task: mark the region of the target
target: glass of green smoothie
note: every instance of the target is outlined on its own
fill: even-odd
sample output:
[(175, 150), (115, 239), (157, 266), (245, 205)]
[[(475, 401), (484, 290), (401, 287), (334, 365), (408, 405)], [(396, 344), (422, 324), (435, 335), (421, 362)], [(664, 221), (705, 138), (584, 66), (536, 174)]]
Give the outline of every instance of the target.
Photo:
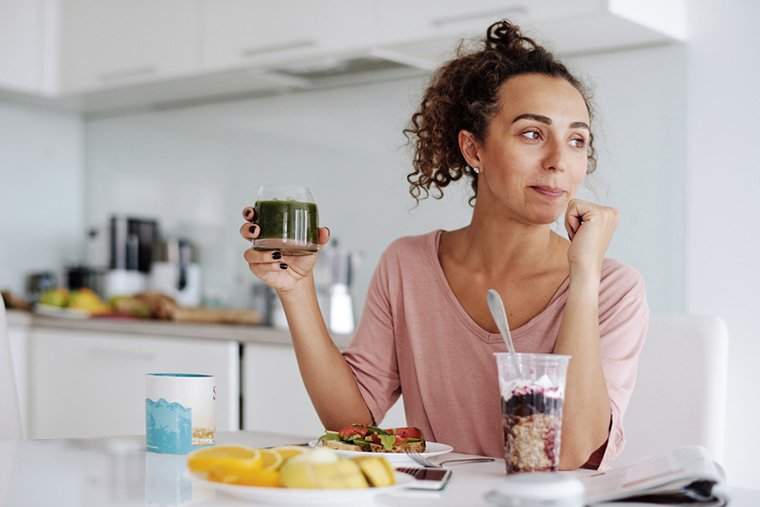
[(255, 205), (256, 215), (256, 222), (260, 228), (260, 234), (253, 242), (253, 249), (258, 250), (279, 250), (288, 255), (309, 255), (318, 251), (318, 210), (311, 193), (307, 187), (294, 185), (264, 185), (259, 188)]

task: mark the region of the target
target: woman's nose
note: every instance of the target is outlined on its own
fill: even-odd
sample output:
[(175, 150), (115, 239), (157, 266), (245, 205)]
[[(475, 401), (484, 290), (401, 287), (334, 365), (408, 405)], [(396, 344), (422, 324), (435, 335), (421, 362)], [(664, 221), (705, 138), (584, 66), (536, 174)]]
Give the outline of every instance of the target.
[(546, 143), (546, 151), (543, 162), (543, 168), (551, 171), (564, 172), (566, 169), (566, 161), (567, 157), (565, 148), (562, 143), (556, 140), (551, 141)]

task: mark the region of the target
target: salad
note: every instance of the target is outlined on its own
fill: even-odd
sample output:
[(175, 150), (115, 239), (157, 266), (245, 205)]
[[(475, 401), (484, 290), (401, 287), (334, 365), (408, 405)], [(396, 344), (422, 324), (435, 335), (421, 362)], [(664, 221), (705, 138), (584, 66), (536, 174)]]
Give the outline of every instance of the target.
[(425, 452), (426, 443), (421, 431), (417, 428), (408, 427), (384, 429), (374, 426), (359, 424), (353, 424), (338, 431), (327, 430), (318, 440), (317, 446), (347, 451), (364, 452), (389, 452), (394, 453), (417, 452)]

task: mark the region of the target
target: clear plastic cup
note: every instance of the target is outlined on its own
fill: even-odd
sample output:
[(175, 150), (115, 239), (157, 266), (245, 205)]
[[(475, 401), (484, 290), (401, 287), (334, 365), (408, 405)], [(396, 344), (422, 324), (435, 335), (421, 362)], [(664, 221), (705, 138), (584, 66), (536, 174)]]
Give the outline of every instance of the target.
[(557, 471), (559, 467), (562, 415), (567, 367), (571, 356), (551, 354), (511, 353), (496, 353), (503, 422), (506, 470), (507, 474), (543, 471)]

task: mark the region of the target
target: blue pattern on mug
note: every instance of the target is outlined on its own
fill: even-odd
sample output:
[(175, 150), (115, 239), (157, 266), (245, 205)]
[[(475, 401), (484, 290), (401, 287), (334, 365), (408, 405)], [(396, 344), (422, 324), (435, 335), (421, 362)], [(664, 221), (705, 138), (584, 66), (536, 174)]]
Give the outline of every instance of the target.
[(146, 398), (146, 446), (149, 451), (160, 453), (185, 454), (193, 450), (192, 433), (192, 409), (175, 402), (171, 403), (162, 398), (156, 402)]

